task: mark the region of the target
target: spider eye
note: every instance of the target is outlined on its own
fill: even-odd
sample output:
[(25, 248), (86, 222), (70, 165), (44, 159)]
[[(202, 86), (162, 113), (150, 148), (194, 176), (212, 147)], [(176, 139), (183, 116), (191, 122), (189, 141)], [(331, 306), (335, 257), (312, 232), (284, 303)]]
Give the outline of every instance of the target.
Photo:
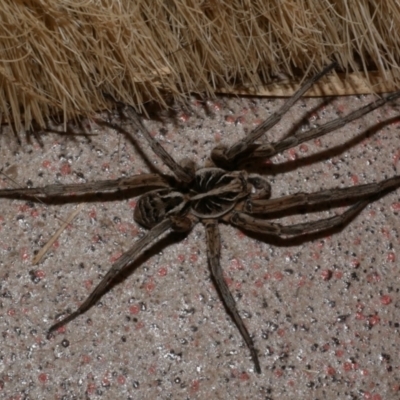
[(186, 203), (184, 197), (181, 193), (173, 191), (169, 189), (159, 189), (146, 193), (140, 197), (134, 211), (134, 220), (140, 224), (147, 228), (152, 228), (164, 219), (169, 215), (175, 215), (181, 211), (182, 211)]

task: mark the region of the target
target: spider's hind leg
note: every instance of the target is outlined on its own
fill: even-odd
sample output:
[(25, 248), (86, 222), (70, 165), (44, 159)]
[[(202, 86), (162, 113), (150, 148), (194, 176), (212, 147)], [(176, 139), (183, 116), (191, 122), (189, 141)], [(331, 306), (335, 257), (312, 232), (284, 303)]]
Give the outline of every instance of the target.
[(220, 236), (218, 226), (218, 222), (214, 219), (210, 219), (206, 220), (203, 220), (206, 230), (207, 248), (207, 254), (212, 276), (220, 296), (224, 305), (237, 327), (249, 350), (257, 373), (261, 373), (261, 369), (257, 352), (255, 348), (254, 343), (244, 323), (237, 310), (235, 301), (224, 279), (222, 269), (220, 263)]

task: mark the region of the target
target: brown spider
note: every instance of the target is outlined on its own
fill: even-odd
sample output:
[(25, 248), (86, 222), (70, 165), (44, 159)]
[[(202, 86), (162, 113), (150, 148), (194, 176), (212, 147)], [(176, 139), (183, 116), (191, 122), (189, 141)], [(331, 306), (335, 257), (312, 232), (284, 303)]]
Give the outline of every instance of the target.
[[(400, 185), (400, 175), (382, 181), (353, 187), (332, 189), (311, 193), (299, 193), (278, 198), (270, 199), (270, 186), (266, 178), (237, 168), (256, 158), (267, 158), (306, 141), (320, 137), (366, 114), (388, 102), (400, 97), (400, 91), (378, 100), (347, 115), (305, 132), (297, 132), (279, 141), (262, 145), (255, 143), (264, 133), (274, 126), (291, 107), (315, 82), (334, 68), (336, 64), (331, 64), (309, 80), (276, 112), (251, 132), (248, 136), (228, 147), (216, 146), (211, 153), (212, 167), (201, 168), (196, 170), (191, 162), (177, 163), (149, 133), (131, 107), (123, 105), (123, 112), (147, 140), (155, 154), (159, 156), (173, 173), (174, 177), (150, 173), (112, 180), (106, 180), (80, 184), (63, 185), (59, 184), (36, 188), (0, 189), (0, 197), (26, 196), (53, 197), (134, 189), (141, 188), (148, 191), (139, 198), (134, 214), (134, 220), (150, 230), (116, 261), (101, 281), (79, 308), (50, 327), (49, 332), (56, 330), (88, 310), (100, 297), (114, 279), (131, 264), (165, 232), (174, 231), (188, 233), (200, 221), (206, 229), (207, 255), (212, 277), (225, 307), (232, 318), (250, 351), (256, 372), (260, 373), (261, 369), (254, 343), (236, 308), (235, 301), (224, 279), (220, 263), (220, 247), (219, 222), (230, 224), (244, 230), (279, 237), (283, 235), (295, 236), (335, 228), (347, 223), (368, 204), (377, 198)], [(269, 222), (265, 217), (280, 215), (283, 211), (319, 205), (329, 208), (338, 201), (353, 204), (341, 215), (315, 221), (287, 226)]]

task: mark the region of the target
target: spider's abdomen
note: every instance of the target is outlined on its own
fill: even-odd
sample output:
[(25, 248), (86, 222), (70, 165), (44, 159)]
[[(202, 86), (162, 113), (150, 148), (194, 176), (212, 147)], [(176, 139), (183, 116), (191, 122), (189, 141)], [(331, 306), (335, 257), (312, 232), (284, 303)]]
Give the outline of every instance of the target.
[(183, 195), (177, 191), (173, 191), (170, 189), (157, 189), (159, 190), (154, 190), (145, 194), (140, 197), (134, 211), (134, 220), (140, 224), (147, 228), (152, 228), (164, 219), (169, 215), (177, 215), (184, 209), (186, 202)]
[(196, 172), (195, 178), (192, 183), (190, 200), (191, 210), (192, 214), (199, 218), (217, 218), (225, 214), (234, 208), (237, 202), (247, 196), (251, 192), (251, 187), (247, 182), (247, 176), (242, 172), (236, 172), (228, 173), (222, 169), (216, 168), (202, 168)]

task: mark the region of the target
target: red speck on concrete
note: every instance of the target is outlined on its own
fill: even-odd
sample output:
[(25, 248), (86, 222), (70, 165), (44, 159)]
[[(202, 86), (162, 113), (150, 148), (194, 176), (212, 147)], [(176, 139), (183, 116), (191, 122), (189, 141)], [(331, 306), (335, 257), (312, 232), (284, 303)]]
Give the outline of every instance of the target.
[(91, 289), (93, 285), (93, 281), (91, 280), (86, 280), (82, 283), (84, 283), (84, 287), (88, 290), (90, 290)]
[(381, 296), (380, 300), (381, 304), (385, 305), (389, 305), (392, 301), (392, 300), (391, 296), (387, 295), (382, 295), (384, 296)]
[(274, 272), (273, 274), (273, 278), (278, 281), (279, 281), (283, 280), (283, 276), (284, 277), (282, 273), (280, 272)]
[(389, 252), (387, 256), (387, 261), (392, 262), (393, 262), (396, 260), (396, 256), (395, 253), (391, 252)]
[(26, 247), (22, 247), (24, 248), (21, 248), (20, 252), (20, 256), (23, 261), (24, 259), (24, 261), (29, 259), (29, 253), (27, 248)]
[(83, 355), (82, 358), (82, 363), (85, 364), (89, 364), (91, 361), (91, 357), (88, 355)]
[(295, 149), (291, 149), (287, 151), (288, 155), (288, 159), (292, 161), (296, 160), (298, 158), (297, 151), (296, 153)]
[(382, 397), (378, 394), (375, 393), (375, 394), (368, 392), (364, 392), (363, 397), (366, 400), (382, 400)]
[(109, 259), (110, 262), (113, 263), (119, 259), (121, 257), (122, 253), (122, 251), (121, 253), (120, 251), (112, 255)]
[(358, 176), (353, 174), (351, 177), (351, 179), (354, 185), (358, 185), (359, 183), (359, 178)]
[(396, 203), (392, 203), (391, 208), (395, 211), (400, 211), (400, 202), (394, 202)]
[(367, 281), (370, 283), (375, 283), (380, 282), (381, 278), (379, 274), (376, 272), (372, 273), (367, 275)]
[(140, 307), (137, 305), (133, 305), (129, 307), (129, 310), (130, 314), (137, 315), (140, 311)]
[(167, 275), (168, 271), (167, 267), (160, 267), (158, 271), (158, 276), (163, 277)]
[(326, 369), (327, 376), (328, 375), (332, 376), (336, 374), (336, 371), (333, 367), (329, 366)]
[(86, 392), (88, 393), (86, 394), (92, 394), (96, 391), (96, 387), (94, 383), (89, 383), (91, 384), (88, 384)]
[(56, 331), (58, 332), (56, 333), (63, 334), (66, 332), (66, 326), (60, 326)]
[(186, 122), (190, 119), (190, 115), (187, 113), (180, 113), (179, 118), (180, 121), (182, 122)]
[(65, 176), (71, 174), (72, 170), (70, 164), (66, 163), (65, 163), (61, 165), (60, 171), (61, 175)]
[(324, 270), (321, 272), (321, 276), (324, 281), (327, 281), (331, 279), (333, 274), (331, 270)]
[(283, 376), (283, 370), (281, 369), (277, 369), (274, 373), (274, 375), (278, 378), (279, 378)]
[(126, 382), (126, 378), (122, 375), (119, 375), (117, 378), (117, 382), (122, 385), (123, 384), (127, 383)]
[(48, 381), (48, 375), (44, 373), (40, 373), (42, 374), (39, 374), (38, 378), (40, 382), (44, 384), (45, 383)]
[(244, 268), (242, 263), (241, 263), (239, 259), (233, 258), (230, 263), (230, 267), (229, 265), (230, 270), (243, 270)]
[(301, 144), (299, 147), (300, 152), (305, 153), (309, 152), (308, 151), (308, 146), (305, 144)]
[(242, 372), (239, 377), (240, 380), (243, 381), (247, 381), (251, 378), (250, 377), (246, 372)]
[(146, 284), (145, 282), (144, 288), (145, 286), (145, 290), (149, 293), (153, 292), (154, 288), (155, 290), (155, 286), (154, 279), (152, 278), (150, 278)]
[(393, 159), (393, 164), (396, 165), (397, 165), (398, 162), (400, 158), (400, 150), (399, 150), (394, 154)]
[(35, 273), (35, 277), (37, 277), (39, 279), (43, 279), (46, 275), (45, 271), (43, 270), (36, 270)]
[(376, 325), (380, 323), (380, 317), (376, 314), (374, 315), (369, 317), (368, 320), (368, 325), (371, 326), (371, 327)]
[(92, 208), (93, 209), (89, 211), (89, 218), (91, 219), (95, 219), (97, 218), (97, 214), (96, 209)]
[(343, 272), (341, 271), (335, 271), (334, 276), (336, 279), (341, 279), (343, 276)]
[(257, 279), (255, 282), (255, 286), (258, 288), (261, 288), (263, 285), (263, 281), (261, 279)]
[(342, 350), (336, 350), (335, 353), (336, 357), (340, 357), (339, 358), (343, 356), (344, 355), (344, 351)]
[(234, 117), (236, 116), (229, 115), (231, 116), (226, 116), (225, 118), (225, 122), (231, 124), (235, 123), (236, 118)]
[(200, 384), (199, 380), (193, 380), (190, 387), (190, 393), (193, 394), (197, 392), (198, 392)]
[(358, 370), (358, 364), (354, 362), (344, 362), (343, 365), (344, 370), (347, 372), (354, 370)]

